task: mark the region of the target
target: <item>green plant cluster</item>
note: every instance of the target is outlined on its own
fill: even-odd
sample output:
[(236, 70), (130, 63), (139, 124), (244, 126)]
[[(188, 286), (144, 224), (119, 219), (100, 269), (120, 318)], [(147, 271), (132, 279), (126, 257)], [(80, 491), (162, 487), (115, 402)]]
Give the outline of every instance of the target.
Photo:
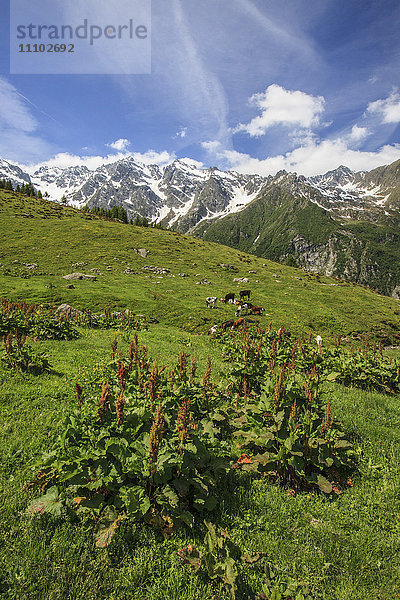
[(28, 372), (37, 375), (50, 370), (51, 366), (48, 359), (48, 355), (42, 352), (37, 352), (31, 345), (26, 343), (26, 336), (20, 335), (17, 330), (15, 334), (11, 333), (3, 337), (3, 348), (0, 355), (1, 361), (5, 364), (8, 369), (16, 371)]
[(0, 189), (8, 190), (9, 191), (14, 191), (30, 197), (36, 197), (41, 199), (42, 197), (40, 190), (36, 190), (31, 183), (25, 183), (21, 185), (17, 184), (14, 189), (11, 179), (5, 180), (7, 179), (0, 179)]
[(192, 526), (195, 512), (212, 511), (218, 503), (215, 494), (219, 475), (227, 469), (228, 462), (216, 455), (215, 427), (205, 411), (210, 405), (209, 395), (212, 391), (207, 373), (202, 384), (195, 379), (195, 362), (191, 366), (188, 374), (187, 354), (182, 353), (178, 366), (166, 375), (164, 369), (159, 369), (156, 362), (150, 370), (146, 347), (139, 347), (136, 336), (125, 361), (116, 357), (117, 343), (112, 344), (113, 358), (108, 367), (109, 381), (103, 383), (101, 398), (86, 397), (81, 387), (77, 383), (78, 408), (66, 418), (63, 429), (43, 467), (46, 485), (63, 489), (62, 499), (70, 498), (80, 513), (90, 511), (100, 516), (108, 506), (135, 519), (142, 519), (167, 530), (178, 520)]
[[(230, 462), (233, 467), (270, 474), (283, 484), (301, 489), (314, 486), (327, 493), (341, 490), (353, 465), (351, 447), (340, 427), (333, 419), (330, 405), (323, 405), (319, 395), (319, 377), (314, 363), (313, 370), (307, 374), (297, 372), (294, 362), (275, 367), (284, 354), (279, 348), (279, 340), (285, 346), (286, 336), (283, 331), (269, 336), (270, 344), (263, 346), (263, 338), (245, 331), (242, 335), (231, 339), (229, 348), (241, 354), (241, 365), (238, 357), (233, 361), (229, 384), (225, 390), (211, 383), (211, 364), (209, 360), (202, 382), (197, 377), (195, 360), (189, 365), (189, 355), (182, 352), (176, 367), (168, 372), (154, 363), (151, 369), (146, 347), (139, 346), (136, 334), (130, 345), (127, 358), (123, 360), (117, 352), (117, 339), (112, 344), (112, 361), (100, 374), (103, 378), (101, 396), (85, 396), (85, 391), (77, 384), (78, 408), (68, 416), (61, 433), (45, 463), (46, 485), (58, 485), (75, 495), (80, 511), (90, 509), (100, 513), (108, 505), (137, 519), (163, 519), (167, 524), (179, 520), (191, 525), (195, 511), (215, 509), (219, 477)], [(238, 447), (249, 452), (238, 457)]]
[(225, 352), (230, 364), (230, 375), (233, 380), (231, 385), (236, 395), (236, 417), (232, 422), (236, 430), (234, 434), (240, 448), (247, 451), (238, 460), (235, 466), (247, 470), (270, 473), (286, 486), (299, 489), (316, 486), (325, 493), (338, 492), (345, 486), (348, 475), (353, 467), (352, 444), (347, 440), (340, 424), (334, 420), (330, 404), (324, 403), (320, 391), (320, 375), (323, 363), (322, 352), (312, 350), (310, 344), (295, 342), (282, 328), (277, 332), (244, 331), (238, 336), (230, 336), (226, 338)]
[(348, 387), (354, 387), (388, 393), (400, 393), (400, 361), (384, 354), (382, 344), (371, 343), (365, 335), (359, 348), (346, 347), (340, 336), (334, 337), (334, 344), (328, 348), (318, 343), (310, 335), (308, 339), (294, 339), (290, 333), (281, 328), (278, 332), (253, 329), (248, 331), (240, 337), (226, 333), (219, 336), (226, 358), (230, 364), (230, 373), (235, 383), (235, 389), (239, 391), (245, 386), (247, 390), (259, 393), (271, 366), (275, 368), (286, 364), (299, 373), (305, 374), (315, 369), (319, 380), (336, 381)]
[(89, 311), (84, 311), (73, 317), (69, 314), (67, 319), (72, 319), (75, 324), (84, 327), (92, 329), (114, 329), (125, 333), (130, 338), (134, 331), (138, 331), (149, 328), (145, 318), (141, 316), (137, 316), (129, 312), (113, 312), (109, 309), (105, 309), (104, 314), (94, 314)]
[(1, 299), (0, 304), (0, 336), (4, 336), (11, 332), (17, 331), (21, 334), (40, 339), (69, 340), (78, 338), (79, 334), (76, 328), (69, 320), (62, 317), (55, 317), (50, 311), (43, 307), (24, 303), (25, 302), (15, 302), (11, 300)]

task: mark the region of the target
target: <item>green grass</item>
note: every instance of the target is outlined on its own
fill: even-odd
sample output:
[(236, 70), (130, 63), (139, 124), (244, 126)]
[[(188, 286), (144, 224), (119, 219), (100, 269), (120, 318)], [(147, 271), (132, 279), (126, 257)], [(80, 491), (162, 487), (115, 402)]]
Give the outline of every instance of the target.
[[(205, 310), (205, 296), (251, 287), (255, 302), (265, 307), (267, 315), (255, 320), (264, 328), (268, 323), (314, 334), (364, 332), (392, 337), (400, 328), (398, 302), (365, 289), (324, 277), (320, 278), (230, 249), (170, 232), (128, 226), (95, 218), (70, 209), (5, 193), (0, 196), (1, 262), (12, 274), (0, 273), (3, 296), (49, 304), (64, 302), (98, 311), (106, 306), (131, 309), (159, 321), (139, 333), (139, 340), (161, 364), (174, 365), (178, 353), (183, 350), (198, 358), (200, 374), (204, 372), (207, 354), (212, 356), (214, 382), (222, 382), (227, 366), (222, 360), (218, 344), (202, 333), (212, 324), (232, 317), (233, 307), (220, 305), (217, 310)], [(223, 588), (212, 589), (209, 580), (184, 566), (176, 551), (189, 543), (200, 546), (205, 532), (201, 519), (193, 531), (180, 530), (168, 540), (146, 525), (124, 522), (107, 551), (95, 549), (92, 524), (64, 518), (27, 518), (25, 510), (34, 494), (21, 488), (32, 478), (43, 453), (50, 448), (65, 414), (75, 405), (74, 381), (97, 363), (107, 362), (115, 332), (82, 330), (82, 337), (72, 341), (38, 341), (35, 347), (50, 354), (54, 372), (40, 376), (11, 374), (0, 367), (0, 598), (7, 600), (202, 600), (228, 597)], [(266, 553), (262, 561), (241, 571), (237, 596), (240, 600), (255, 599), (263, 583), (265, 561), (271, 562), (280, 573), (310, 585), (316, 600), (396, 600), (400, 595), (400, 495), (399, 491), (400, 449), (400, 398), (348, 389), (332, 384), (325, 386), (325, 396), (353, 436), (360, 460), (353, 487), (334, 499), (318, 494), (299, 493), (294, 497), (266, 479), (232, 471), (222, 492), (215, 518), (217, 525), (228, 529), (238, 558), (245, 551)], [(75, 270), (88, 273), (96, 266), (105, 274), (93, 283), (78, 281), (70, 291), (61, 276)], [(172, 276), (159, 279), (141, 270), (147, 264), (170, 268)], [(22, 262), (38, 262), (41, 274), (23, 278)], [(238, 273), (225, 271), (217, 266), (222, 262), (237, 266)], [(146, 259), (140, 258), (132, 249), (145, 247), (150, 253)], [(249, 276), (250, 284), (233, 284), (233, 277)], [(210, 286), (196, 286), (195, 281), (205, 277), (214, 283)], [(128, 264), (141, 275), (124, 275)], [(73, 262), (88, 262), (84, 267), (72, 268)], [(121, 347), (127, 347), (118, 333)], [(29, 212), (34, 218), (20, 216)]]

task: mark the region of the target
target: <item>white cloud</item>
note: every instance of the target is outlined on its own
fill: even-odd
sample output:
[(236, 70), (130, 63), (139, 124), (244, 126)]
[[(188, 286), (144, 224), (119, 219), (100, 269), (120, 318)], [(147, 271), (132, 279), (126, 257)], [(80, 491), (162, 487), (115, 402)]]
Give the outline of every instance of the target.
[(176, 158), (175, 154), (171, 154), (166, 151), (158, 152), (151, 149), (144, 153), (124, 153), (120, 152), (106, 155), (107, 156), (94, 155), (90, 156), (86, 155), (81, 156), (68, 153), (59, 153), (47, 161), (33, 164), (25, 165), (20, 164), (21, 168), (24, 168), (28, 173), (32, 173), (42, 166), (57, 167), (62, 169), (74, 166), (85, 166), (90, 170), (94, 170), (103, 165), (112, 163), (122, 159), (131, 157), (137, 162), (144, 164), (157, 164), (161, 166), (170, 163)]
[[(204, 57), (204, 48), (198, 46), (189, 18), (190, 12), (186, 3), (181, 0), (172, 0), (172, 10), (174, 34), (178, 43), (171, 44), (171, 31), (168, 30), (168, 51), (165, 55), (168, 62), (164, 75), (168, 80), (173, 94), (180, 104), (182, 112), (194, 131), (204, 131), (205, 123), (208, 131), (213, 131), (216, 137), (225, 141), (230, 137), (229, 128), (227, 124), (227, 116), (229, 108), (224, 88), (216, 72), (210, 67), (209, 62)], [(175, 94), (178, 87), (179, 95)]]
[(180, 138), (182, 139), (186, 137), (187, 133), (187, 127), (183, 127), (185, 128), (182, 128), (172, 137), (176, 138)]
[(254, 158), (247, 154), (240, 153), (236, 151), (220, 149), (215, 152), (214, 156), (225, 168), (229, 168), (245, 174), (275, 175), (279, 170), (283, 170), (309, 176), (325, 173), (343, 164), (356, 171), (372, 169), (382, 165), (389, 164), (400, 158), (400, 144), (383, 146), (374, 152), (365, 152), (351, 149), (345, 136), (334, 140), (326, 140), (322, 141), (314, 140), (287, 153), (263, 159)]
[(381, 122), (385, 124), (394, 123), (400, 122), (400, 94), (394, 90), (387, 98), (378, 100), (370, 103), (369, 104), (366, 111), (367, 114), (378, 114), (381, 118)]
[(288, 90), (276, 84), (272, 84), (264, 92), (253, 95), (249, 101), (262, 111), (260, 115), (254, 118), (248, 124), (240, 124), (234, 129), (234, 133), (242, 131), (246, 132), (252, 137), (257, 137), (265, 134), (270, 127), (277, 125), (282, 125), (288, 127), (299, 127), (308, 129), (319, 124), (321, 114), (323, 113), (325, 101), (322, 96), (313, 96), (299, 90)]
[(111, 143), (106, 145), (111, 148), (118, 151), (123, 151), (127, 149), (130, 145), (131, 142), (127, 139), (125, 138), (121, 138)]
[(354, 125), (350, 133), (351, 134), (348, 134), (347, 138), (350, 143), (358, 143), (367, 138), (370, 133), (366, 127), (361, 127), (357, 125)]
[(211, 153), (215, 152), (221, 148), (221, 144), (220, 141), (214, 140), (206, 141), (201, 143), (201, 145), (206, 151)]
[(144, 153), (133, 153), (132, 155), (135, 160), (144, 164), (156, 164), (162, 166), (170, 163), (174, 161), (176, 157), (175, 153), (169, 153), (168, 151), (164, 151), (158, 152), (154, 150), (150, 149)]
[(0, 126), (2, 130), (6, 128), (32, 133), (37, 127), (37, 123), (30, 113), (29, 109), (16, 89), (16, 88), (4, 79), (0, 77)]
[(34, 106), (29, 100), (20, 94), (16, 88), (5, 79), (0, 76), (0, 156), (13, 161), (20, 159), (31, 160), (36, 160), (50, 151), (50, 145), (37, 133), (38, 124), (31, 112), (30, 105)]
[(127, 156), (121, 153), (115, 154), (110, 154), (106, 156), (91, 156), (83, 155), (83, 156), (71, 154), (71, 153), (64, 152), (62, 153), (58, 153), (51, 158), (43, 162), (26, 164), (24, 165), (20, 164), (21, 168), (27, 169), (28, 173), (32, 173), (42, 166), (57, 167), (61, 169), (76, 166), (85, 166), (90, 170), (94, 170), (103, 164), (109, 164)]

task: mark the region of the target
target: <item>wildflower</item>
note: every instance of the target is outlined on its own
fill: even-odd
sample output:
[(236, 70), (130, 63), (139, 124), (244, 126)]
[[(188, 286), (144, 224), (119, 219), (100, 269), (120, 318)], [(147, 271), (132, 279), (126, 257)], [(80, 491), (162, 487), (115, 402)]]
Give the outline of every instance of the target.
[(86, 500), (86, 497), (77, 497), (73, 498), (73, 500), (77, 505), (81, 504), (82, 501)]
[(279, 409), (281, 402), (285, 389), (284, 380), (285, 382), (285, 372), (286, 366), (284, 363), (281, 367), (276, 384), (274, 390), (274, 403), (275, 413), (277, 413)]
[(249, 455), (244, 453), (238, 458), (237, 463), (241, 465), (242, 464), (252, 464), (252, 460)]
[(112, 354), (112, 358), (114, 361), (116, 350), (118, 345), (118, 341), (116, 336), (111, 344)]
[(119, 382), (120, 384), (121, 390), (125, 390), (125, 382), (126, 372), (127, 374), (126, 368), (123, 362), (121, 361), (118, 365), (118, 370), (117, 370), (119, 378)]
[(169, 371), (168, 375), (168, 379), (170, 387), (170, 390), (172, 390), (174, 386), (175, 378), (175, 370), (173, 369)]
[(123, 421), (123, 417), (124, 417), (123, 413), (125, 402), (124, 393), (122, 390), (120, 394), (117, 398), (115, 402), (117, 415), (117, 421), (118, 425), (121, 425)]
[(188, 365), (187, 358), (191, 355), (184, 352), (181, 352), (180, 356), (179, 373), (179, 377), (180, 381), (182, 381), (187, 378), (186, 377), (186, 370)]
[(160, 380), (157, 360), (155, 360), (150, 376), (147, 383), (147, 387), (149, 392), (151, 410), (153, 410), (155, 401), (156, 401), (157, 392), (159, 385)]
[(99, 404), (99, 416), (100, 422), (102, 422), (109, 407), (110, 393), (110, 387), (108, 383), (103, 383), (102, 387), (102, 391)]
[(210, 384), (211, 372), (211, 359), (209, 355), (207, 355), (207, 359), (206, 368), (205, 374), (203, 378), (203, 395), (207, 400), (207, 392), (209, 388)]
[(328, 403), (325, 409), (324, 417), (323, 418), (321, 427), (322, 435), (325, 436), (325, 434), (332, 426), (333, 422), (333, 418), (332, 414), (331, 405)]
[(150, 462), (153, 464), (151, 474), (154, 475), (155, 471), (154, 465), (157, 459), (160, 444), (162, 440), (164, 432), (164, 420), (162, 407), (160, 401), (155, 411), (154, 418), (151, 428), (150, 433)]
[(197, 367), (196, 359), (194, 356), (192, 359), (190, 373), (190, 383), (193, 383), (195, 379)]
[(130, 372), (132, 370), (133, 358), (134, 354), (133, 349), (133, 341), (130, 341), (128, 349), (128, 356), (129, 368)]
[(134, 333), (133, 346), (132, 350), (133, 352), (133, 360), (136, 365), (138, 364), (138, 337), (136, 332)]
[(348, 478), (347, 481), (347, 485), (351, 487), (355, 486), (354, 485), (354, 484), (351, 478)]
[(300, 409), (297, 405), (296, 399), (295, 399), (292, 405), (292, 410), (291, 408), (290, 416), (296, 424)]
[(190, 410), (191, 400), (184, 400), (182, 403), (177, 416), (176, 426), (178, 433), (179, 440), (181, 445), (187, 441), (189, 437), (189, 429), (195, 429), (196, 427), (195, 423), (192, 422), (190, 416)]
[(78, 407), (80, 408), (82, 404), (83, 396), (83, 392), (82, 388), (77, 381), (75, 384), (76, 395), (77, 393)]

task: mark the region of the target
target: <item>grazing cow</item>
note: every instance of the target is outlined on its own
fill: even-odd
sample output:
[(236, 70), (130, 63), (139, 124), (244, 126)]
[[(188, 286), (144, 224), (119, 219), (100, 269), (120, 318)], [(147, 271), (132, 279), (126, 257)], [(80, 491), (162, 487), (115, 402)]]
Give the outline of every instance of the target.
[(224, 331), (230, 327), (233, 327), (234, 324), (234, 320), (230, 320), (223, 322), (220, 326), (223, 331), (224, 329)]
[(319, 335), (317, 335), (315, 339), (316, 342), (319, 348), (320, 347), (322, 346), (322, 337)]
[(206, 304), (207, 308), (217, 308), (217, 302), (218, 298), (216, 297), (207, 297), (206, 300)]
[(210, 329), (209, 329), (207, 333), (209, 334), (207, 335), (211, 335), (216, 333), (218, 329), (218, 324), (213, 325)]
[(239, 292), (239, 295), (241, 300), (245, 298), (251, 299), (250, 298), (251, 291), (249, 290), (243, 290)]
[(256, 306), (252, 305), (250, 309), (250, 314), (252, 314), (256, 315), (261, 316), (265, 309), (259, 306)]
[(248, 313), (248, 306), (247, 304), (243, 304), (236, 310), (235, 315), (236, 319), (237, 318), (241, 316), (242, 314), (247, 315)]
[(231, 328), (232, 330), (236, 330), (237, 329), (243, 325), (245, 325), (246, 321), (242, 318), (240, 318), (234, 322)]
[(224, 298), (224, 302), (225, 304), (229, 302), (233, 303), (235, 299), (234, 293), (227, 293)]

